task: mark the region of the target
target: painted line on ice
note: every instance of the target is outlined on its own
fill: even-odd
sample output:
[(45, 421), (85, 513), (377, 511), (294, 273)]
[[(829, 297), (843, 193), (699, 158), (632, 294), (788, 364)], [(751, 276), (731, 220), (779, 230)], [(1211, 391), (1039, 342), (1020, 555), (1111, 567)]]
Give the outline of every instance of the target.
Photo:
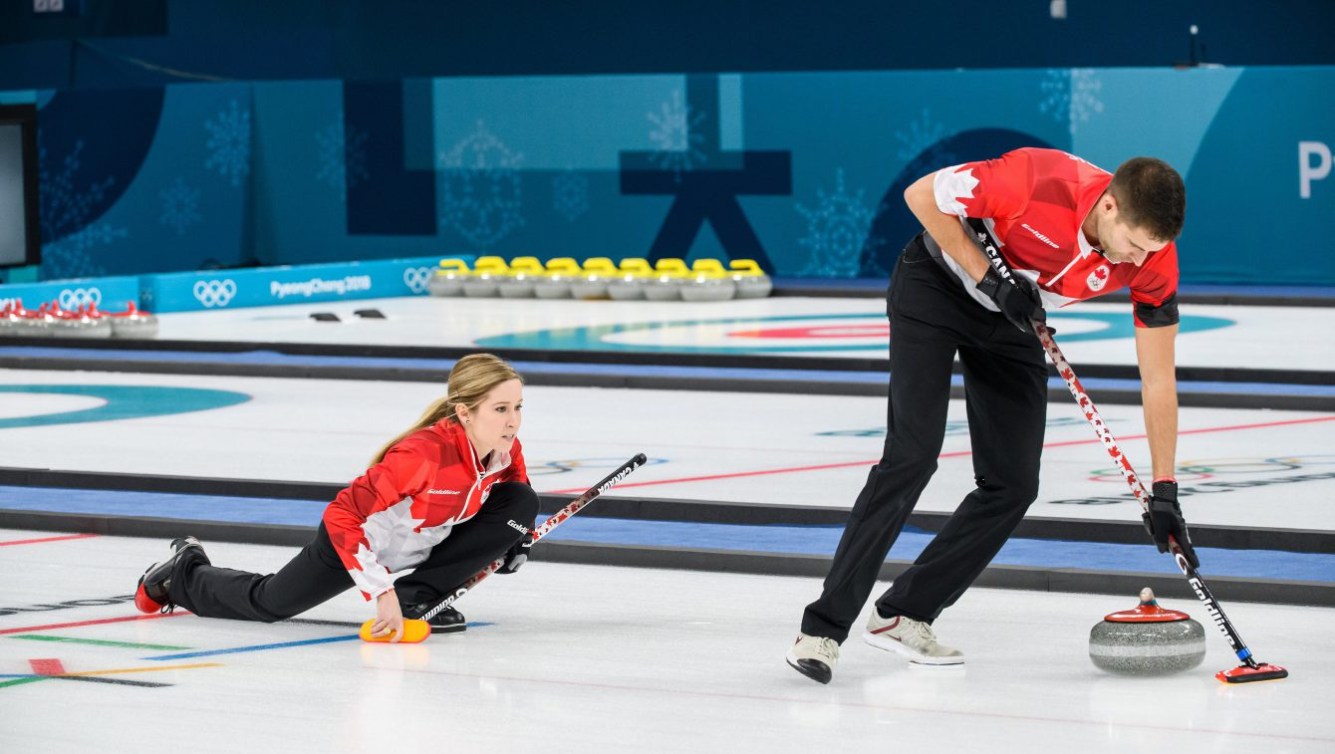
[(0, 629), (0, 635), (27, 633), (44, 630), (51, 630), (132, 621), (151, 620), (192, 615), (183, 611), (182, 613), (173, 613), (131, 616), (63, 623), (5, 629)]
[(5, 546), (32, 544), (61, 541), (90, 538), (100, 536), (100, 535), (92, 533), (84, 533), (82, 534), (76, 534), (21, 540), (5, 541), (0, 541), (0, 547)]
[(208, 650), (165, 655), (152, 656), (141, 658), (150, 661), (159, 661), (252, 652), (337, 642), (357, 640), (361, 637), (356, 634), (307, 640), (238, 647), (216, 650)]
[(172, 684), (104, 678), (100, 676), (165, 671), (217, 667), (222, 667), (221, 663), (197, 663), (194, 664), (115, 669), (64, 673), (56, 675), (0, 675), (0, 678), (11, 678), (15, 680), (0, 682), (0, 688), (10, 687), (37, 681), (54, 679), (63, 680), (78, 680), (126, 685), (145, 686), (164, 686)]
[(2, 677), (15, 679), (7, 681), (0, 682), (0, 688), (9, 687), (46, 680), (58, 680), (87, 682), (155, 688), (170, 686), (174, 684), (123, 679), (58, 675), (3, 675)]
[[(622, 482), (617, 489), (741, 478), (759, 476), (866, 466), (877, 463), (880, 459), (872, 459), (849, 462), (738, 472), (635, 482)], [(1324, 422), (1335, 420), (1335, 414), (1318, 417), (1184, 430), (1179, 430), (1178, 435), (1203, 434), (1269, 428)], [(1103, 443), (1101, 439), (1094, 438), (1045, 443), (1044, 448), (1050, 448)], [(970, 449), (939, 454), (942, 459), (968, 456), (973, 453)], [(547, 494), (570, 494), (584, 492), (584, 487), (547, 491)], [(1144, 439), (1149, 435), (1141, 434), (1120, 437), (1122, 442)]]
[(141, 643), (78, 638), (36, 635), (14, 635), (10, 639), (68, 643), (123, 648), (170, 651), (171, 650), (187, 650), (193, 648), (185, 646)]

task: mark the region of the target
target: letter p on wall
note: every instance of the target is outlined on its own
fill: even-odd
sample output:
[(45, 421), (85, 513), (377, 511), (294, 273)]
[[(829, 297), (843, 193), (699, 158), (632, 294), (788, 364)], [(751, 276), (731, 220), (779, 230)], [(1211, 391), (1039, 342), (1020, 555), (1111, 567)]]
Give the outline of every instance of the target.
[(1330, 147), (1326, 143), (1315, 141), (1300, 141), (1298, 146), (1299, 162), (1300, 197), (1306, 199), (1311, 197), (1311, 185), (1313, 181), (1325, 179), (1330, 173), (1332, 165), (1332, 155)]

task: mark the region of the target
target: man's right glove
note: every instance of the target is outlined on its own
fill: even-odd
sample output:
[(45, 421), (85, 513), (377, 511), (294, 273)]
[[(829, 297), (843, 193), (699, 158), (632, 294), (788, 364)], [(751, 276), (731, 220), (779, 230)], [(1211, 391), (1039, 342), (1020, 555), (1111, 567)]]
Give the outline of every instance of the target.
[(1032, 332), (1031, 319), (1046, 323), (1046, 317), (1037, 288), (1031, 280), (1019, 275), (1012, 275), (1009, 282), (1005, 279), (990, 265), (985, 275), (976, 285), (976, 289), (983, 293), (993, 300), (1003, 315), (1023, 332)]
[(1193, 568), (1199, 568), (1199, 562), (1190, 540), (1186, 524), (1177, 498), (1178, 486), (1175, 481), (1155, 481), (1153, 485), (1147, 512), (1142, 515), (1144, 525), (1154, 540), (1160, 552), (1169, 552), (1168, 537), (1172, 536)]
[(502, 574), (511, 574), (516, 572), (527, 562), (533, 542), (530, 534), (526, 533), (508, 550), (504, 557), (506, 562), (497, 570)]

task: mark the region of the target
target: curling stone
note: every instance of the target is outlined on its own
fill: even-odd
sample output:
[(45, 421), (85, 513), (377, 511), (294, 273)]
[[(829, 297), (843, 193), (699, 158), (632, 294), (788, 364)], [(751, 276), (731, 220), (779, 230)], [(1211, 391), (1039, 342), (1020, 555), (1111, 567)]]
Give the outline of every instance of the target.
[(7, 302), (4, 307), (0, 309), (0, 337), (27, 337), (27, 329), (26, 312), (20, 299), (14, 299)]
[(682, 299), (681, 291), (688, 279), (689, 271), (683, 259), (673, 258), (663, 258), (656, 263), (653, 275), (649, 277), (645, 289), (645, 298), (652, 301), (673, 301)]
[(1203, 626), (1183, 612), (1160, 608), (1151, 589), (1145, 587), (1140, 594), (1140, 604), (1134, 609), (1112, 613), (1090, 630), (1089, 655), (1094, 664), (1101, 669), (1115, 674), (1133, 676), (1161, 676), (1192, 669), (1201, 664), (1206, 651)]
[(534, 295), (540, 299), (561, 299), (570, 298), (572, 282), (580, 276), (580, 269), (578, 264), (573, 258), (565, 257), (549, 259), (543, 275), (535, 279), (534, 288)]
[(726, 301), (734, 298), (736, 286), (731, 276), (717, 259), (701, 259), (694, 262), (690, 276), (681, 288), (682, 300), (690, 302), (711, 302)]
[(755, 260), (743, 259), (732, 261), (729, 266), (733, 282), (736, 286), (736, 298), (741, 299), (763, 298), (769, 296), (773, 288), (772, 280), (763, 271)]
[(621, 260), (617, 275), (608, 281), (608, 296), (614, 300), (643, 300), (645, 296), (645, 285), (648, 278), (653, 272), (647, 260), (640, 258), (627, 258)]
[(430, 295), (441, 297), (457, 297), (464, 295), (464, 282), (468, 278), (470, 271), (466, 262), (458, 259), (442, 259), (434, 273), (428, 281), (428, 288)]
[(470, 274), (463, 282), (463, 290), (465, 297), (477, 298), (496, 297), (499, 292), (499, 283), (510, 275), (505, 260), (497, 256), (482, 256), (477, 259)]
[(50, 332), (54, 337), (78, 339), (99, 339), (110, 338), (112, 334), (112, 324), (92, 305), (81, 307), (75, 310), (66, 310), (61, 308), (58, 303), (52, 303), (51, 313), (56, 320)]
[(50, 304), (44, 303), (36, 310), (19, 310), (21, 325), (18, 334), (22, 337), (46, 338), (52, 337), (58, 321), (48, 309)]
[(582, 300), (608, 299), (608, 283), (618, 273), (610, 258), (604, 257), (594, 257), (585, 260), (578, 278), (571, 282), (571, 293), (574, 298)]
[(536, 257), (528, 256), (511, 259), (509, 267), (510, 275), (498, 281), (498, 290), (501, 298), (532, 298), (535, 294), (535, 286), (538, 278), (544, 274), (543, 266)]
[(139, 310), (134, 302), (129, 301), (125, 312), (103, 312), (111, 326), (111, 337), (121, 339), (148, 339), (155, 338), (158, 333), (159, 325), (157, 317), (151, 313)]

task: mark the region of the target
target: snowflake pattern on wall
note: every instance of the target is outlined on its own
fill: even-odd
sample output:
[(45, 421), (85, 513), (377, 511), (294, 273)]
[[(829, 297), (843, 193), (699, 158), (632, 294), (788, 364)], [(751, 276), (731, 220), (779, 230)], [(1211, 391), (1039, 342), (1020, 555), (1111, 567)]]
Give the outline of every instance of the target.
[(439, 182), (443, 209), (442, 224), (453, 228), (477, 247), (487, 249), (523, 225), (521, 181), (517, 168), (523, 155), (514, 153), (479, 121), (475, 131), (438, 156)]
[(646, 117), (655, 126), (648, 136), (656, 148), (649, 157), (662, 170), (671, 170), (679, 183), (682, 173), (703, 165), (708, 160), (705, 152), (700, 148), (704, 141), (704, 135), (699, 131), (706, 117), (705, 113), (694, 110), (682, 101), (681, 90), (674, 90), (671, 101), (661, 103), (659, 113), (647, 113)]
[(45, 243), (42, 250), (42, 270), (44, 279), (57, 279), (105, 275), (105, 268), (93, 261), (92, 254), (97, 247), (109, 245), (118, 239), (128, 237), (128, 230), (105, 223), (89, 223), (93, 207), (101, 205), (114, 180), (110, 177), (80, 185), (79, 174), (82, 169), (81, 152), (85, 143), (79, 140), (69, 154), (59, 161), (59, 169), (54, 168), (44, 145), (39, 145), (39, 214), (44, 237), (56, 240)]
[(179, 236), (183, 236), (187, 228), (201, 220), (199, 212), (199, 202), (200, 192), (187, 185), (182, 177), (178, 177), (169, 187), (159, 192), (162, 209), (159, 223), (173, 228)]
[(870, 229), (881, 208), (874, 211), (866, 206), (863, 201), (864, 191), (860, 189), (851, 196), (846, 189), (843, 169), (836, 171), (836, 188), (832, 194), (818, 187), (816, 207), (809, 209), (795, 202), (795, 207), (807, 222), (807, 234), (798, 243), (811, 251), (807, 265), (797, 275), (807, 277), (852, 278), (866, 274), (881, 275), (887, 274), (878, 266), (864, 272), (862, 262), (865, 250), (869, 259), (875, 259), (875, 250), (884, 245), (884, 240), (869, 236)]
[(1094, 69), (1052, 69), (1047, 71), (1041, 85), (1041, 92), (1044, 98), (1039, 105), (1040, 112), (1051, 116), (1059, 122), (1065, 121), (1072, 136), (1076, 134), (1079, 124), (1088, 122), (1093, 114), (1103, 113), (1104, 106), (1099, 97), (1102, 83)]
[(106, 268), (92, 260), (95, 248), (110, 245), (119, 239), (128, 238), (128, 231), (123, 228), (117, 228), (105, 223), (93, 223), (59, 241), (44, 246), (42, 265), (44, 279), (61, 279), (106, 276)]
[(915, 167), (915, 172), (925, 173), (957, 163), (956, 155), (942, 147), (943, 137), (946, 132), (944, 125), (932, 119), (929, 110), (924, 108), (920, 117), (911, 121), (906, 128), (896, 131), (895, 136), (900, 145), (897, 151), (898, 158)]
[(242, 179), (250, 173), (251, 139), (250, 112), (241, 110), (237, 100), (232, 100), (227, 108), (205, 122), (204, 126), (208, 134), (206, 145), (207, 157), (204, 167), (217, 172), (227, 178), (233, 187), (240, 187)]
[(902, 160), (909, 161), (939, 141), (945, 130), (942, 125), (932, 120), (929, 110), (924, 107), (920, 118), (916, 118), (908, 123), (907, 127), (896, 131), (895, 138), (901, 144), (896, 155)]
[(341, 115), (336, 121), (326, 126), (315, 134), (318, 170), (316, 176), (318, 181), (334, 189), (341, 201), (346, 200), (348, 190), (370, 177), (366, 165), (366, 148), (369, 135), (356, 127), (346, 127)]
[(567, 169), (554, 177), (552, 182), (553, 200), (553, 209), (571, 223), (589, 211), (589, 182), (586, 176), (571, 169)]

